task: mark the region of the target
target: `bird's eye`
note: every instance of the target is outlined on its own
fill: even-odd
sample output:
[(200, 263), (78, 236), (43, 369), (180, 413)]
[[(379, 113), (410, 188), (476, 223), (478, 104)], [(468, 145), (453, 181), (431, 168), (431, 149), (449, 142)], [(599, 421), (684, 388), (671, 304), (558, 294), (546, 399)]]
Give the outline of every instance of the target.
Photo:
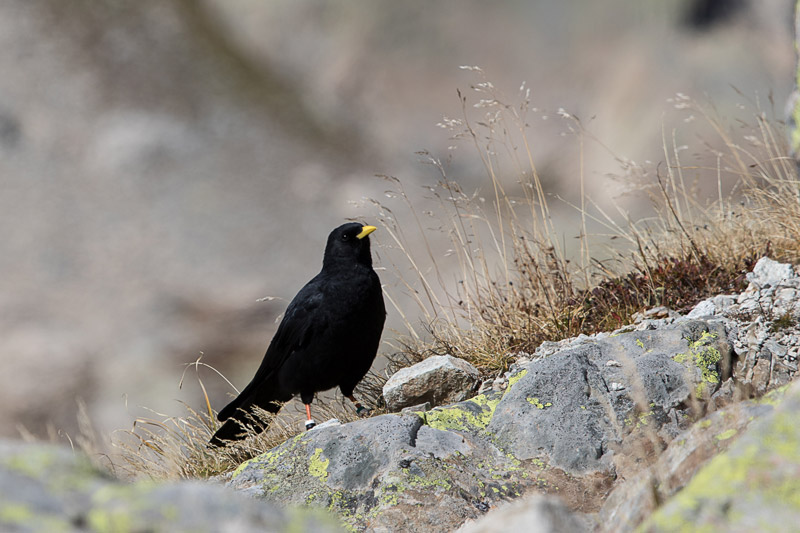
[(342, 240), (346, 240), (345, 241), (349, 239), (349, 235), (345, 233), (345, 234), (342, 235)]

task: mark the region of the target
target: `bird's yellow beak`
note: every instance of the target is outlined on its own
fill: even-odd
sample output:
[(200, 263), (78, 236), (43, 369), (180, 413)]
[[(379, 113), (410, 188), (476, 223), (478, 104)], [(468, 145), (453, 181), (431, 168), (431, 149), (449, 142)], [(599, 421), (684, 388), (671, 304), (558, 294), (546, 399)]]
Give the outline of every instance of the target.
[(373, 232), (377, 229), (375, 226), (363, 226), (361, 232), (357, 235), (356, 236), (357, 239), (362, 239), (367, 236)]

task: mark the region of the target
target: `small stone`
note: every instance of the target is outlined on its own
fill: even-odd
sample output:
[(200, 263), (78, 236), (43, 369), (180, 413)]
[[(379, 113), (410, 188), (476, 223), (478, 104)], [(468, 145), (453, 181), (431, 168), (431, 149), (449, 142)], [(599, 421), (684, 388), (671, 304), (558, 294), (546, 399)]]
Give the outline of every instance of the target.
[(764, 357), (759, 357), (754, 368), (751, 382), (758, 396), (762, 396), (767, 390), (770, 379), (770, 360)]
[(791, 278), (796, 277), (791, 265), (777, 262), (767, 257), (762, 257), (756, 264), (752, 272), (746, 275), (747, 280), (758, 289), (762, 289), (768, 287), (774, 287)]
[(646, 310), (644, 313), (645, 317), (653, 319), (657, 319), (664, 318), (671, 316), (672, 311), (664, 306), (659, 306)]
[(663, 325), (663, 321), (661, 319), (657, 320), (649, 319), (644, 319), (637, 323), (635, 329), (637, 331), (646, 331), (653, 330), (657, 329), (660, 325)]
[(794, 288), (783, 288), (778, 291), (776, 299), (788, 304), (791, 306), (792, 303), (796, 302), (798, 290)]
[(707, 317), (716, 315), (717, 308), (714, 302), (710, 299), (706, 299), (697, 304), (688, 314), (688, 318), (694, 318)]
[(434, 406), (446, 403), (453, 403), (465, 400), (474, 394), (480, 377), (479, 371), (465, 360), (448, 355), (429, 357), (421, 362), (400, 370), (390, 377), (383, 388), (383, 394), (389, 411), (397, 411), (408, 406), (429, 402)]
[(479, 511), (484, 512), (484, 513), (489, 511), (490, 507), (488, 503), (484, 501), (476, 501), (475, 503), (474, 501), (474, 505)]
[(785, 357), (787, 353), (787, 349), (786, 346), (780, 344), (774, 340), (768, 338), (764, 343), (764, 348), (768, 349), (773, 356), (781, 357)]
[(513, 355), (514, 362), (518, 365), (523, 365), (531, 361), (533, 357), (533, 355), (529, 353), (524, 351), (520, 351)]
[(723, 295), (725, 294), (712, 297), (711, 300), (714, 304), (717, 310), (717, 314), (731, 310), (732, 307), (736, 305), (737, 295)]
[(494, 382), (493, 380), (486, 380), (482, 381), (478, 389), (477, 393), (478, 395), (487, 393), (488, 392), (492, 390), (493, 390), (493, 386)]
[(430, 402), (425, 402), (420, 404), (404, 408), (401, 411), (402, 414), (413, 414), (417, 412), (426, 412), (430, 410), (431, 406)]
[(620, 362), (612, 359), (609, 359), (605, 364), (606, 366), (611, 367), (621, 367), (622, 365)]

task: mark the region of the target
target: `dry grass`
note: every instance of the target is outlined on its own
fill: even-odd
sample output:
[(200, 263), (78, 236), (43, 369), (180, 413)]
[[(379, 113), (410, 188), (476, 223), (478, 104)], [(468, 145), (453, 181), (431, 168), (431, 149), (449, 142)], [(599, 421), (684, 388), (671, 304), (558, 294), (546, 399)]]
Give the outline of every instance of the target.
[[(151, 411), (152, 416), (136, 418), (131, 429), (117, 431), (112, 437), (110, 446), (117, 451), (110, 455), (103, 454), (101, 464), (112, 471), (118, 477), (132, 479), (144, 477), (155, 479), (203, 478), (230, 473), (243, 462), (275, 447), (304, 430), (301, 417), (285, 408), (277, 415), (261, 410), (255, 413), (252, 425), (246, 428), (247, 438), (223, 448), (208, 448), (208, 442), (220, 424), (216, 419), (216, 412), (212, 409), (200, 373), (202, 369), (226, 380), (219, 372), (198, 360), (186, 367), (196, 370), (196, 379), (205, 399), (204, 409), (200, 410), (182, 402), (183, 415), (175, 416)], [(330, 396), (315, 399), (313, 411), (318, 420), (324, 421), (335, 418), (344, 423), (358, 419), (353, 408)], [(377, 405), (383, 380), (375, 374), (369, 374), (355, 392), (369, 405)], [(78, 441), (80, 447), (96, 457), (99, 446), (89, 424), (82, 431)], [(256, 426), (269, 426), (262, 434), (254, 430)]]

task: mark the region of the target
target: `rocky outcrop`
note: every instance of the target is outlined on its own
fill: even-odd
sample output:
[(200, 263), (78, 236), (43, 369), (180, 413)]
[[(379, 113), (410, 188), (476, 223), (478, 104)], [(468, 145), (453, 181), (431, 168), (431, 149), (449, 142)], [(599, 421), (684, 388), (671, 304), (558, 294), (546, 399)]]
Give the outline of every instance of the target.
[(734, 370), (738, 387), (745, 389), (747, 395), (763, 395), (766, 391), (787, 384), (797, 372), (798, 356), (800, 352), (800, 278), (795, 272), (791, 265), (779, 263), (768, 258), (761, 258), (747, 278), (750, 283), (745, 291), (738, 295), (719, 295), (699, 303), (687, 316), (691, 317), (722, 320), (735, 351), (738, 355), (737, 366)]
[(406, 414), (389, 414), (347, 424), (324, 426), (290, 440), (275, 449), (242, 465), (233, 475), (230, 486), (276, 503), (320, 506), (340, 514), (351, 528), (401, 530), (411, 527), (445, 532), (530, 489), (559, 495), (573, 508), (589, 512), (597, 511), (615, 479), (615, 453), (627, 441), (647, 433), (660, 442), (670, 439), (696, 417), (695, 404), (717, 391), (732, 351), (720, 323), (690, 320), (661, 330), (641, 331), (585, 337), (546, 358), (532, 361), (510, 372), (506, 391), (491, 391), (454, 404)]
[(660, 330), (639, 331), (614, 335), (600, 335), (527, 365), (518, 383), (504, 396), (487, 428), (501, 448), (522, 460), (538, 458), (575, 475), (598, 472), (610, 473), (615, 449), (630, 435), (644, 429), (663, 441), (669, 440), (697, 416), (692, 406), (715, 392), (730, 365), (731, 347), (720, 322), (686, 321)]
[[(431, 409), (410, 407), (398, 414), (388, 414), (343, 425), (333, 423), (294, 438), (267, 453), (243, 464), (233, 475), (229, 486), (278, 504), (306, 504), (334, 511), (352, 529), (386, 531), (417, 529), (448, 532), (464, 524), (501, 523), (507, 516), (507, 501), (545, 495), (555, 496), (574, 513), (564, 515), (576, 523), (602, 531), (632, 530), (670, 497), (680, 501), (682, 490), (712, 458), (726, 452), (753, 423), (773, 412), (780, 399), (779, 390), (761, 400), (743, 401), (791, 380), (795, 370), (792, 347), (800, 345), (795, 306), (800, 282), (792, 268), (763, 259), (750, 277), (751, 285), (742, 295), (722, 295), (700, 303), (687, 318), (670, 313), (643, 314), (638, 324), (617, 331), (544, 344), (473, 398)], [(545, 513), (542, 500), (530, 500), (529, 509), (519, 502), (520, 513)]]
[(255, 501), (220, 487), (198, 481), (166, 484), (147, 483), (125, 484), (97, 469), (83, 456), (68, 449), (47, 445), (34, 445), (0, 440), (0, 531), (40, 532), (49, 531), (199, 531), (274, 532), (307, 531), (333, 532), (341, 530), (335, 519), (318, 512), (280, 509), (267, 503)]
[(632, 531), (657, 508), (685, 486), (708, 461), (728, 448), (756, 419), (768, 416), (783, 397), (783, 389), (779, 389), (760, 399), (736, 403), (711, 414), (677, 436), (659, 456), (654, 465), (624, 477), (617, 484), (607, 499), (597, 517), (597, 532), (620, 533)]
[[(643, 523), (641, 530), (650, 532), (698, 530), (735, 531), (759, 531), (794, 530), (800, 522), (800, 408), (800, 383), (794, 383), (786, 393), (785, 398), (766, 414), (752, 421), (749, 428), (736, 439), (727, 450), (717, 455), (698, 471), (681, 491), (671, 498)], [(716, 438), (726, 440), (734, 435), (723, 433)]]
[(383, 394), (388, 410), (397, 411), (407, 407), (428, 403), (434, 406), (462, 401), (472, 396), (479, 383), (480, 373), (475, 367), (466, 361), (449, 355), (429, 357), (421, 362), (399, 370), (390, 377), (383, 388)]

